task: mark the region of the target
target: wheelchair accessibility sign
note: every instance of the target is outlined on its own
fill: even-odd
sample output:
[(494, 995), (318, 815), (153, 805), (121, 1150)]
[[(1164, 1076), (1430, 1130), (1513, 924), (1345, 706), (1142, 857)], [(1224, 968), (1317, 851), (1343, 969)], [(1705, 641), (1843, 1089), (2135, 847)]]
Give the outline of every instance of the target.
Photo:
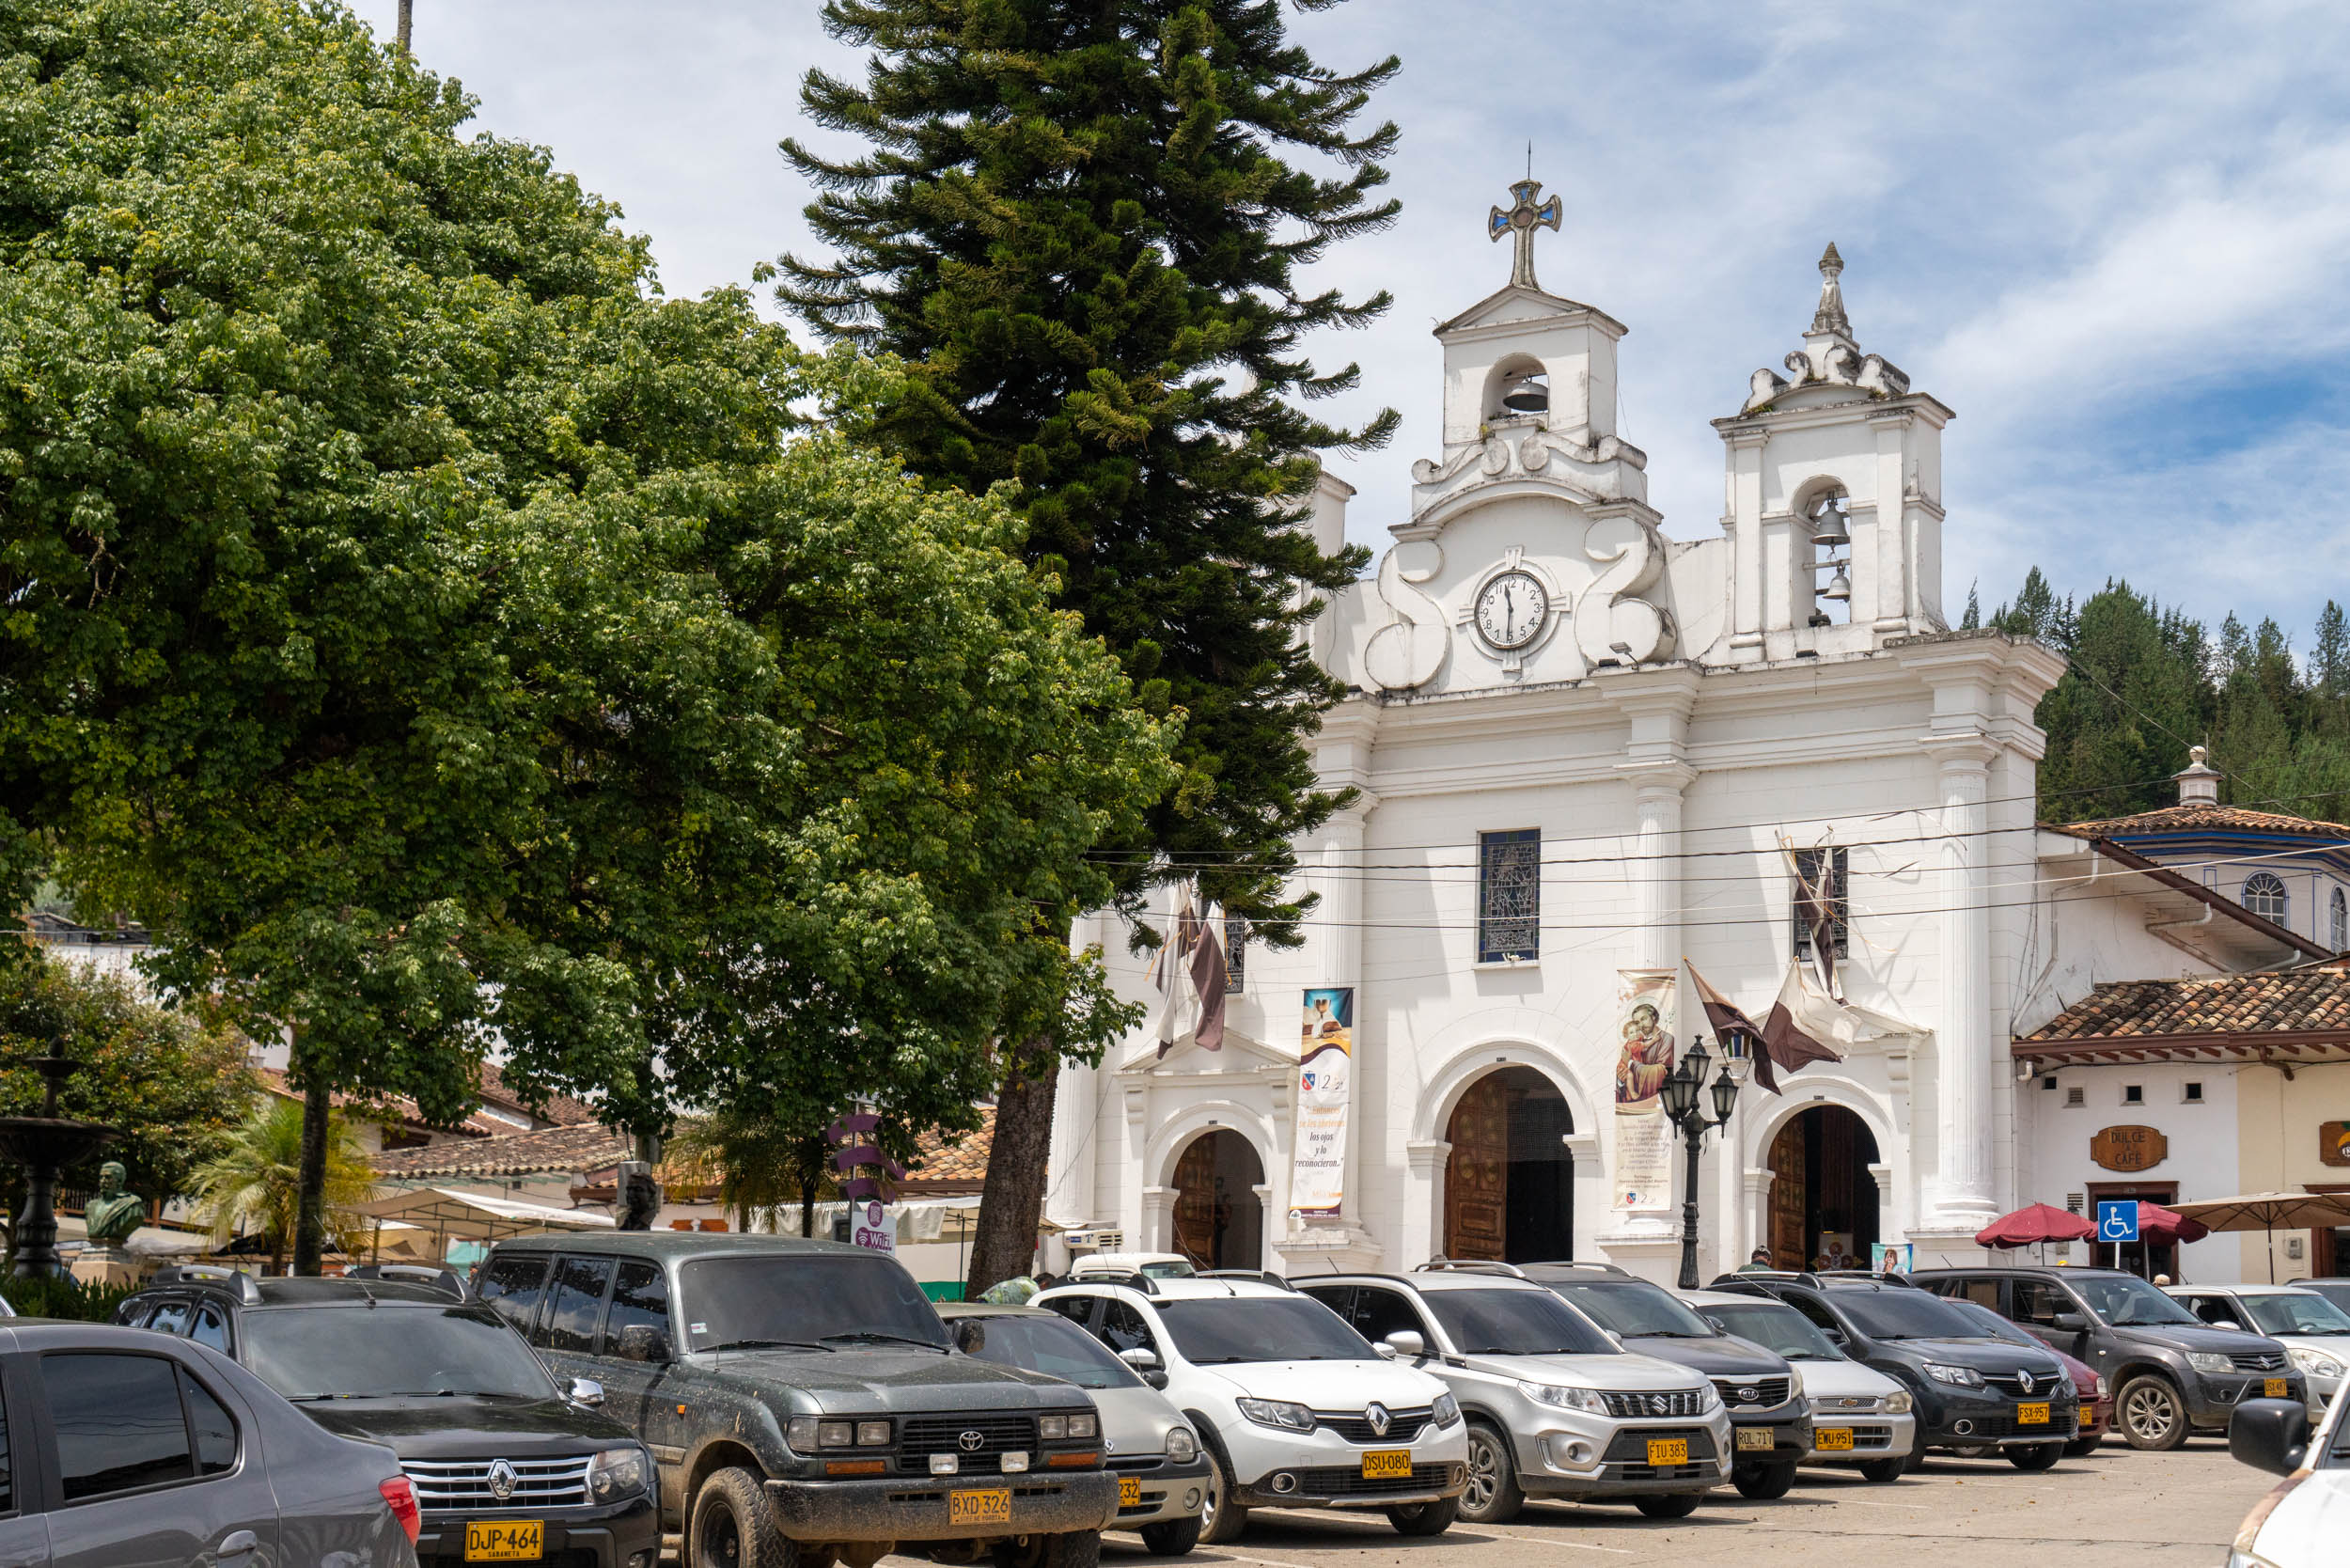
[(2138, 1200), (2100, 1200), (2096, 1206), (2097, 1241), (2104, 1243), (2136, 1242), (2139, 1240), (2138, 1205)]

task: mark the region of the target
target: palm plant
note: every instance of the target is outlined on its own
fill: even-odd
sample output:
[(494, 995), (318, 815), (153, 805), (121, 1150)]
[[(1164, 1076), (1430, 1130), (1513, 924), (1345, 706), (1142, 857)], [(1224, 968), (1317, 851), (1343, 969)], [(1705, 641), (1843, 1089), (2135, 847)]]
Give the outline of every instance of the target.
[(715, 1177), (721, 1208), (735, 1213), (739, 1229), (749, 1231), (760, 1213), (778, 1217), (787, 1204), (797, 1202), (802, 1209), (802, 1234), (812, 1234), (813, 1207), (821, 1196), (832, 1196), (833, 1187), (824, 1171), (830, 1151), (822, 1133), (792, 1132), (771, 1118), (744, 1109), (728, 1106), (682, 1123), (669, 1141), (665, 1163), (676, 1174)]
[[(213, 1246), (220, 1247), (246, 1228), (265, 1236), (272, 1249), (272, 1272), (279, 1270), (294, 1231), (298, 1211), (304, 1107), (300, 1102), (272, 1098), (242, 1123), (221, 1153), (198, 1166), (192, 1178), (197, 1217), (211, 1226)], [(364, 1233), (355, 1209), (372, 1196), (377, 1180), (354, 1134), (338, 1114), (329, 1120), (324, 1189), (328, 1230), (337, 1246), (349, 1252)]]

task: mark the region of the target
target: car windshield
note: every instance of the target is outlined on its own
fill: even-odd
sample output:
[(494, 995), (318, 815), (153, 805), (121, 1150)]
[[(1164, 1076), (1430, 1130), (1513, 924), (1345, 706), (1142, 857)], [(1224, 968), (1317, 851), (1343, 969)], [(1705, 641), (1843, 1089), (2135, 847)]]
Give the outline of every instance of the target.
[(996, 1364), (1042, 1373), (1090, 1389), (1142, 1387), (1141, 1379), (1090, 1335), (1058, 1314), (1007, 1315), (976, 1317), (984, 1329), (984, 1343), (975, 1354), (978, 1358)]
[(1569, 1309), (1548, 1291), (1484, 1289), (1427, 1290), (1421, 1300), (1461, 1354), (1474, 1355), (1614, 1354), (1618, 1349), (1590, 1322)]
[(1368, 1360), (1378, 1358), (1368, 1343), (1324, 1305), (1305, 1296), (1250, 1297), (1200, 1298), (1154, 1302), (1161, 1319), (1183, 1357), (1195, 1364), (1325, 1359)]
[(1715, 1338), (1715, 1331), (1690, 1309), (1658, 1286), (1643, 1281), (1543, 1281), (1605, 1328), (1622, 1338)]
[(2123, 1274), (2084, 1274), (2068, 1278), (2067, 1282), (2099, 1318), (2110, 1326), (2198, 1325), (2199, 1320), (2167, 1294), (2144, 1280)]
[(891, 1342), (908, 1341), (945, 1351), (949, 1341), (937, 1313), (903, 1267), (882, 1257), (804, 1253), (705, 1258), (688, 1262), (681, 1273), (681, 1293), (690, 1348), (700, 1350), (758, 1343), (854, 1345), (857, 1341)]
[(2267, 1335), (2350, 1336), (2350, 1316), (2321, 1295), (2274, 1294), (2245, 1294), (2235, 1299), (2252, 1320), (2251, 1326)]
[[(2299, 1288), (2313, 1291), (2346, 1310), (2350, 1310), (2350, 1280), (2337, 1279), (2305, 1280), (2295, 1282)], [(2350, 1428), (2350, 1423), (2345, 1423), (2345, 1428)]]
[(1719, 1323), (1726, 1332), (1774, 1352), (1790, 1360), (1838, 1360), (1844, 1359), (1818, 1328), (1793, 1309), (1775, 1302), (1757, 1301), (1749, 1303), (1710, 1305), (1702, 1309), (1707, 1317)]
[(1983, 1331), (1939, 1296), (1919, 1289), (1890, 1288), (1880, 1290), (1850, 1289), (1837, 1292), (1832, 1298), (1834, 1305), (1866, 1335), (1882, 1340), (1937, 1339), (1978, 1339), (1985, 1337)]
[(1946, 1298), (1950, 1306), (1970, 1323), (1977, 1325), (1977, 1333), (1982, 1337), (1994, 1338), (2011, 1343), (2044, 1349), (2041, 1342), (1992, 1309), (1968, 1300)]
[(356, 1303), (350, 1306), (315, 1306), (246, 1311), (240, 1324), (248, 1367), (280, 1394), (295, 1402), (415, 1395), (477, 1396), (534, 1401), (556, 1399), (556, 1387), (531, 1349), (502, 1319), (480, 1308), (372, 1307)]

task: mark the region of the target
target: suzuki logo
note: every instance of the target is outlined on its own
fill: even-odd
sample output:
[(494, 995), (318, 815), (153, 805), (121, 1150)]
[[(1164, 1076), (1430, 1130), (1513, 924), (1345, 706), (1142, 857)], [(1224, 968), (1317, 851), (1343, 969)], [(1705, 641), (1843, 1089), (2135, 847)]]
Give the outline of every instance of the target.
[(2033, 1391), (2035, 1385), (2033, 1377), (2027, 1370), (2019, 1373), (2019, 1387), (2022, 1393), (2029, 1395)]
[(512, 1466), (506, 1459), (500, 1458), (492, 1462), (487, 1470), (487, 1483), (494, 1499), (503, 1502), (510, 1498), (517, 1485), (517, 1475)]
[(977, 1430), (965, 1430), (959, 1435), (958, 1446), (964, 1452), (976, 1453), (984, 1446), (985, 1438), (982, 1433)]
[(1388, 1432), (1391, 1422), (1390, 1412), (1381, 1403), (1373, 1402), (1367, 1406), (1367, 1420), (1374, 1436), (1384, 1437)]

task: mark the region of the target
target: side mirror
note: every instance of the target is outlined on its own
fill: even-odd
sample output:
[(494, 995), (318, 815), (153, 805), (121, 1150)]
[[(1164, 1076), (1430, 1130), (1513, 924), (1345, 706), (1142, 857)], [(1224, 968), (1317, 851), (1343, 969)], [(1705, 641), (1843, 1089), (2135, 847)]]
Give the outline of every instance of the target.
[(953, 1341), (956, 1349), (967, 1356), (976, 1356), (985, 1347), (986, 1336), (983, 1323), (976, 1318), (960, 1318), (954, 1323)]
[(1424, 1337), (1416, 1331), (1399, 1330), (1386, 1335), (1382, 1342), (1399, 1358), (1419, 1358), (1427, 1354)]
[(2242, 1325), (2236, 1321), (2231, 1318), (2221, 1318), (2212, 1322), (2211, 1325), (2217, 1329), (2238, 1331), (2242, 1331)]
[(1161, 1365), (1160, 1359), (1155, 1351), (1148, 1347), (1136, 1346), (1119, 1353), (1119, 1359), (1136, 1371), (1145, 1372), (1159, 1369)]
[(675, 1358), (667, 1336), (659, 1326), (644, 1324), (623, 1325), (619, 1335), (617, 1352), (620, 1359), (645, 1363), (666, 1363)]
[(2072, 1312), (2059, 1312), (2048, 1319), (2048, 1326), (2052, 1331), (2061, 1333), (2079, 1333), (2088, 1330), (2087, 1319), (2082, 1314)]
[(2308, 1411), (2302, 1403), (2283, 1400), (2257, 1399), (2242, 1402), (2232, 1415), (2229, 1426), (2229, 1452), (2237, 1461), (2270, 1473), (2289, 1476), (2302, 1467), (2307, 1450)]
[(605, 1403), (605, 1392), (601, 1383), (591, 1379), (575, 1378), (569, 1381), (566, 1396), (572, 1403), (594, 1409), (600, 1407)]
[(1169, 1381), (1168, 1374), (1164, 1371), (1153, 1369), (1143, 1372), (1141, 1375), (1146, 1385), (1154, 1389), (1163, 1391), (1167, 1388)]

